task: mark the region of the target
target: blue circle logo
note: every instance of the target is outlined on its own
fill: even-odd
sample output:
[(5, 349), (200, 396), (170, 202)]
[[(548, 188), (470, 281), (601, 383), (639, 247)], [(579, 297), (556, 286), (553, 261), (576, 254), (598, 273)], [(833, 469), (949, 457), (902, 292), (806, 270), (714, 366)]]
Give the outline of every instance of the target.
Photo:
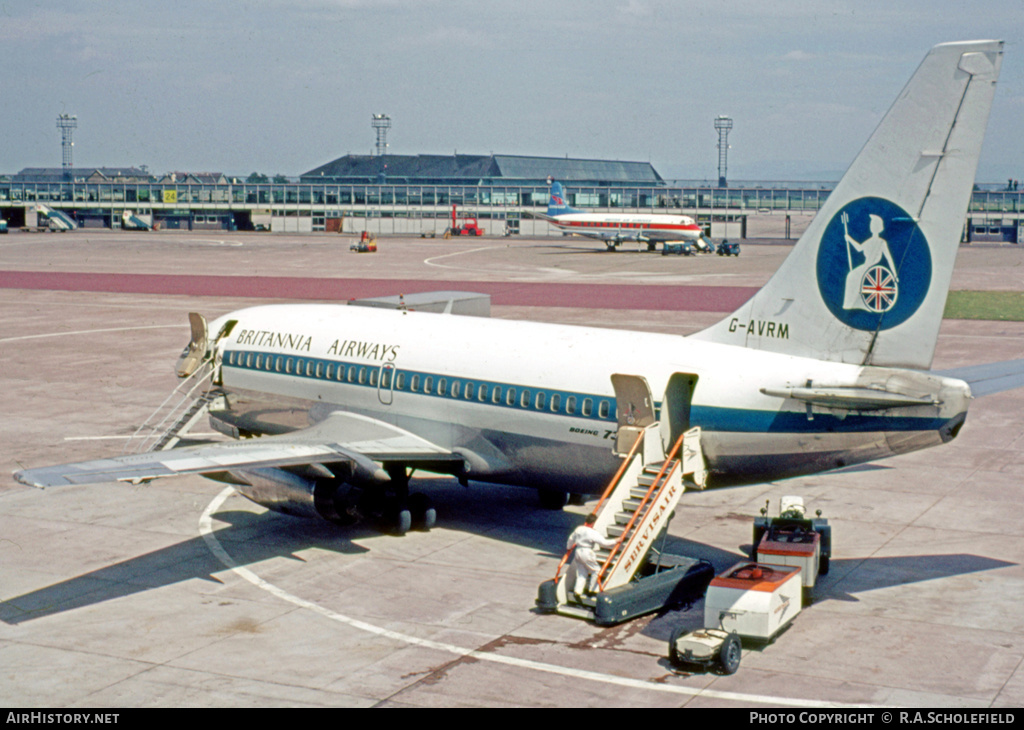
[(819, 247), (817, 259), (817, 282), (823, 301), (835, 317), (852, 328), (869, 331), (890, 329), (909, 319), (920, 307), (928, 293), (932, 276), (932, 261), (928, 243), (918, 225), (902, 208), (885, 199), (866, 197), (851, 201), (839, 211), (826, 226)]

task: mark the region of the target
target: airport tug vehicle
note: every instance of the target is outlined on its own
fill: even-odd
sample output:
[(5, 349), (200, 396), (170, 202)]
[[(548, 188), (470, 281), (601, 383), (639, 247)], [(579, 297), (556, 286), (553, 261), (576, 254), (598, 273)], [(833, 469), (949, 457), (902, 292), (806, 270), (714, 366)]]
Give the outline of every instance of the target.
[(821, 518), (821, 510), (817, 510), (815, 518), (807, 518), (802, 497), (786, 496), (780, 500), (780, 513), (778, 517), (768, 517), (768, 501), (761, 511), (761, 516), (754, 521), (753, 528), (752, 557), (760, 563), (801, 567), (804, 603), (805, 607), (811, 603), (817, 575), (828, 575), (831, 555), (831, 528), (827, 519)]
[[(536, 605), (541, 613), (553, 613), (590, 620), (602, 626), (620, 623), (652, 612), (686, 606), (700, 599), (715, 572), (708, 561), (663, 553), (654, 546), (664, 542), (667, 528), (678, 500), (685, 490), (703, 489), (708, 474), (700, 442), (701, 428), (686, 428), (687, 424), (662, 424), (654, 419), (653, 400), (646, 380), (638, 375), (612, 375), (616, 395), (619, 424), (613, 449), (624, 460), (593, 511), (597, 516), (593, 528), (615, 545), (594, 551), (601, 566), (589, 589), (575, 595), (576, 573), (570, 548), (559, 565), (554, 578), (540, 584)], [(691, 388), (696, 383), (679, 383), (681, 389)]]
[(358, 242), (355, 243), (350, 246), (350, 250), (359, 253), (377, 252), (377, 243), (375, 235), (367, 231), (363, 231)]

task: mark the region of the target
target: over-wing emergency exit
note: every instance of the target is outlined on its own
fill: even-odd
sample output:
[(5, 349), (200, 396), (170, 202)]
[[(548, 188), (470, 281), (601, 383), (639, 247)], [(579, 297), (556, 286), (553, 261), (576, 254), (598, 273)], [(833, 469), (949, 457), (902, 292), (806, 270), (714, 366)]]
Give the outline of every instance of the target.
[[(192, 314), (192, 341), (179, 362), (179, 376), (196, 386), (191, 409), (168, 425), (166, 438), (146, 453), (16, 472), (18, 481), (38, 486), (149, 479), (193, 472), (234, 484), (243, 495), (273, 510), (346, 522), (366, 514), (387, 514), (397, 532), (434, 519), (427, 497), (409, 494), (409, 476), (416, 471), (451, 474), (462, 480), (520, 485), (556, 495), (601, 493), (630, 449), (640, 448), (651, 461), (683, 448), (687, 489), (746, 484), (824, 471), (942, 444), (956, 437), (966, 417), (972, 390), (956, 373), (929, 372), (1003, 51), (1001, 41), (941, 44), (931, 50), (780, 269), (757, 295), (720, 323), (689, 337), (411, 311), (322, 304), (279, 304), (247, 308), (207, 321)], [(204, 413), (231, 442), (171, 449), (180, 427)]]

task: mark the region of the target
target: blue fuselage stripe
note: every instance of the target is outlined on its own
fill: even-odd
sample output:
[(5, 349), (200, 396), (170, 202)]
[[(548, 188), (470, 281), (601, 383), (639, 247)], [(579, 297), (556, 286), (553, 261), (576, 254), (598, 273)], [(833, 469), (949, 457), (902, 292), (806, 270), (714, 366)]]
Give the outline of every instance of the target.
[[(222, 367), (249, 372), (312, 380), (428, 398), (440, 398), (465, 404), (529, 411), (552, 416), (616, 424), (615, 399), (613, 395), (576, 392), (526, 385), (396, 368), (391, 362), (380, 365), (247, 350), (225, 351)], [(746, 433), (854, 433), (896, 431), (903, 432), (936, 431), (947, 422), (943, 418), (878, 415), (850, 412), (842, 417), (816, 411), (811, 419), (804, 411), (775, 411), (709, 406), (693, 403), (689, 421), (707, 431)], [(389, 371), (389, 385), (382, 388), (380, 378), (384, 369)], [(427, 379), (431, 379), (431, 393), (423, 392)], [(486, 397), (481, 401), (480, 388), (486, 388)], [(414, 379), (418, 379), (417, 390), (410, 390)], [(542, 407), (537, 407), (537, 396), (542, 396)], [(399, 375), (403, 380), (400, 388), (395, 385)], [(493, 399), (496, 389), (501, 393), (497, 401)], [(467, 386), (472, 396), (465, 398)], [(457, 395), (452, 395), (452, 388), (457, 388)], [(656, 410), (660, 410), (661, 403), (655, 403)], [(339, 367), (345, 376), (338, 377)], [(509, 391), (514, 393), (510, 403)]]

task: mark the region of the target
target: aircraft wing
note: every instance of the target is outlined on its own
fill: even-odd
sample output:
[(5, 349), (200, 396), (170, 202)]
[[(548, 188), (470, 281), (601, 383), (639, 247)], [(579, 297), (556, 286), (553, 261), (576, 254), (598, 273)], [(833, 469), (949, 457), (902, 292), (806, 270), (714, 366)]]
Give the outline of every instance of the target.
[(386, 473), (376, 464), (376, 460), (398, 460), (411, 464), (418, 462), (461, 461), (461, 457), (403, 429), (371, 418), (348, 412), (336, 412), (323, 421), (308, 428), (284, 434), (230, 442), (222, 442), (31, 469), (15, 472), (14, 478), (28, 486), (45, 487), (120, 481), (142, 482), (157, 478), (185, 474), (204, 474), (248, 469), (316, 464), (349, 463), (366, 475), (386, 478)]
[(622, 229), (612, 229), (610, 230), (601, 231), (573, 230), (571, 232), (577, 235), (598, 240), (619, 242), (624, 241), (633, 241), (638, 240), (639, 231), (625, 231)]
[(973, 396), (978, 397), (989, 395), (1024, 386), (1024, 359), (1012, 360), (932, 372), (937, 375), (956, 378), (963, 380), (969, 384)]
[(679, 231), (671, 231), (654, 229), (654, 230), (646, 229), (639, 232), (642, 237), (642, 240), (661, 243), (670, 242), (674, 242), (691, 240), (695, 237), (682, 235)]

